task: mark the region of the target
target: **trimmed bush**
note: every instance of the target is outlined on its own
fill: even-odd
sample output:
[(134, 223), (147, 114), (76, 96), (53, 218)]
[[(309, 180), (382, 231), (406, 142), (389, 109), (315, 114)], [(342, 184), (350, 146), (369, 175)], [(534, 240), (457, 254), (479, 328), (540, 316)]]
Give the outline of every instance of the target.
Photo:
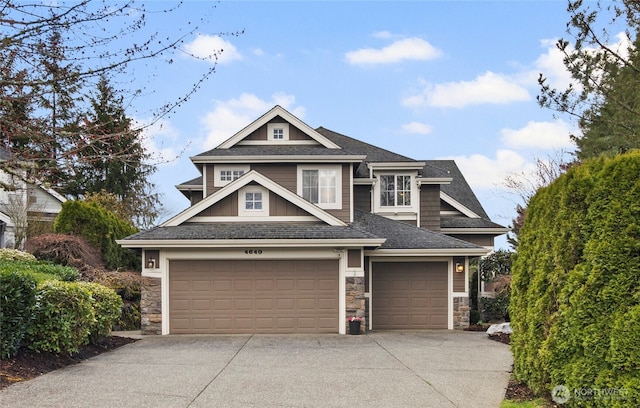
[(100, 250), (106, 267), (110, 269), (124, 268), (129, 269), (139, 269), (141, 265), (139, 257), (134, 252), (119, 246), (115, 240), (134, 234), (138, 230), (133, 226), (122, 220), (106, 209), (96, 204), (70, 200), (63, 203), (62, 208), (55, 221), (54, 228), (56, 233), (73, 234), (84, 237), (90, 243)]
[(11, 357), (16, 354), (30, 326), (32, 317), (33, 309), (36, 299), (36, 283), (34, 278), (30, 275), (14, 271), (0, 269), (0, 358), (6, 358)]
[(90, 292), (79, 282), (48, 281), (38, 285), (38, 293), (36, 297), (36, 304), (33, 323), (29, 330), (29, 348), (37, 351), (64, 352), (74, 353), (78, 351), (80, 346), (87, 343), (91, 332), (91, 328), (95, 325), (96, 317)]
[(0, 271), (11, 271), (18, 272), (30, 275), (39, 283), (48, 280), (56, 279), (69, 282), (78, 280), (80, 276), (79, 272), (75, 268), (58, 265), (43, 261), (0, 261)]
[(92, 304), (95, 314), (95, 319), (90, 328), (89, 339), (90, 343), (96, 344), (100, 338), (109, 335), (113, 326), (120, 318), (123, 305), (122, 299), (115, 291), (97, 283), (90, 283), (82, 282), (82, 287), (88, 291), (92, 299)]
[(514, 332), (511, 338), (511, 346), (514, 353), (514, 375), (538, 392), (550, 391), (555, 385), (565, 385), (569, 390), (592, 389), (622, 389), (624, 399), (594, 398), (590, 400), (571, 398), (566, 406), (640, 406), (640, 348), (637, 341), (640, 324), (640, 152), (636, 151), (615, 158), (590, 161), (570, 170), (546, 188), (540, 190), (530, 201), (524, 226), (519, 236), (518, 256), (513, 267), (511, 315)]
[(7, 261), (11, 260), (16, 261), (34, 261), (37, 259), (32, 254), (15, 249), (5, 248), (0, 248), (0, 261)]

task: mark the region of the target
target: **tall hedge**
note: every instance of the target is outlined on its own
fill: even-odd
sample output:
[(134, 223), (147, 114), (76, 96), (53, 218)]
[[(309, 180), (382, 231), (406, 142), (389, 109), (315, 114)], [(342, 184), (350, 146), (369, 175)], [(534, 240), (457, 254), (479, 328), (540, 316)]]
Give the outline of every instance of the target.
[(138, 232), (135, 227), (119, 218), (111, 212), (97, 204), (70, 200), (63, 203), (62, 208), (55, 221), (54, 226), (54, 232), (78, 235), (83, 237), (100, 250), (107, 268), (114, 269), (121, 267), (129, 269), (140, 268), (140, 261), (132, 251), (120, 247), (115, 241)]
[[(555, 385), (565, 385), (573, 393), (566, 406), (640, 406), (640, 257), (640, 152), (636, 151), (610, 159), (603, 158), (587, 162), (570, 170), (546, 188), (540, 190), (530, 201), (524, 226), (519, 236), (518, 254), (513, 269), (511, 315), (514, 332), (511, 343), (515, 361), (514, 374), (538, 392), (551, 391)], [(614, 398), (601, 394), (594, 398), (587, 398), (583, 393), (619, 390)]]
[(15, 355), (19, 348), (29, 329), (31, 322), (36, 299), (36, 281), (32, 276), (11, 270), (0, 268), (0, 358), (7, 358)]

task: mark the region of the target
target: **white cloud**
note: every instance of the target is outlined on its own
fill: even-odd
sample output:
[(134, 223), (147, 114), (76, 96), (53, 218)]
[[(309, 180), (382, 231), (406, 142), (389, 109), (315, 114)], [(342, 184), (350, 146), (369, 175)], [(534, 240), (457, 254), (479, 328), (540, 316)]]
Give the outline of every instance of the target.
[(403, 132), (412, 134), (427, 135), (432, 132), (432, 127), (426, 124), (419, 122), (414, 121), (409, 123), (402, 125)]
[[(350, 51), (345, 54), (348, 63), (356, 65), (359, 64), (368, 65), (396, 63), (407, 60), (426, 60), (438, 58), (443, 53), (425, 40), (415, 37), (403, 39), (396, 41), (389, 45), (380, 49), (370, 48), (362, 48), (355, 51)], [(390, 35), (388, 33), (378, 35)]]
[(570, 138), (571, 129), (568, 123), (561, 120), (556, 120), (552, 122), (543, 122), (529, 121), (525, 127), (518, 129), (512, 129), (506, 128), (501, 130), (501, 141), (511, 148), (521, 149), (532, 148), (550, 150), (560, 150), (572, 147), (573, 144)]
[(222, 64), (242, 59), (242, 55), (233, 44), (219, 36), (215, 36), (198, 34), (192, 42), (185, 45), (185, 51), (198, 58), (208, 60)]
[(214, 109), (205, 115), (201, 120), (207, 131), (207, 137), (203, 144), (203, 149), (208, 150), (217, 146), (224, 141), (229, 138), (276, 105), (279, 105), (286, 109), (299, 118), (303, 118), (306, 110), (301, 106), (295, 107), (295, 96), (282, 93), (276, 93), (272, 95), (271, 100), (264, 100), (253, 94), (243, 93), (237, 98), (233, 98), (226, 101), (215, 101), (215, 105)]
[(529, 171), (533, 169), (534, 164), (526, 161), (521, 155), (514, 151), (505, 149), (497, 150), (495, 157), (491, 158), (480, 154), (475, 154), (468, 156), (455, 156), (443, 157), (439, 159), (455, 160), (465, 178), (473, 190), (480, 189), (493, 189), (502, 183), (509, 174), (518, 173), (524, 171)]
[(420, 107), (424, 106), (437, 107), (460, 108), (472, 105), (489, 104), (505, 104), (513, 102), (526, 101), (530, 99), (529, 92), (512, 77), (488, 71), (471, 81), (449, 82), (435, 85), (428, 83), (423, 84), (424, 88), (421, 93), (404, 98), (402, 102), (404, 106), (413, 107)]

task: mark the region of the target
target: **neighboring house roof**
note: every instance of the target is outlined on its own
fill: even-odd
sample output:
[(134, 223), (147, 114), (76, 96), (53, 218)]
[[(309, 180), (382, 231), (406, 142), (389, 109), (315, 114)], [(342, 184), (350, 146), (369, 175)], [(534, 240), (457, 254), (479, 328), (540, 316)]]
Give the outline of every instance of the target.
[(486, 249), (472, 243), (451, 237), (444, 234), (417, 227), (398, 221), (392, 220), (382, 216), (366, 212), (359, 210), (355, 210), (353, 227), (380, 237), (385, 237), (386, 241), (380, 246), (380, 249), (388, 249), (399, 250), (403, 249), (454, 250), (458, 249), (466, 251), (476, 249), (481, 253), (486, 253)]

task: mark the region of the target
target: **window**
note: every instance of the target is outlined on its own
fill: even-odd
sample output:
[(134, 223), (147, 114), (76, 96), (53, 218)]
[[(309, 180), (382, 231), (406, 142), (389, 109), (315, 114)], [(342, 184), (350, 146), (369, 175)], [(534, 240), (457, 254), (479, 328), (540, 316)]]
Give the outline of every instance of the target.
[(223, 187), (233, 181), (238, 179), (250, 171), (249, 165), (215, 165), (214, 187)]
[(399, 206), (411, 206), (411, 176), (407, 175), (380, 175), (380, 207)]
[(228, 182), (233, 181), (239, 178), (244, 174), (244, 170), (221, 170), (220, 173), (220, 180)]
[(282, 128), (274, 128), (273, 131), (273, 139), (276, 140), (283, 140), (284, 138), (284, 129)]
[(336, 209), (341, 208), (342, 204), (341, 189), (341, 166), (327, 166), (318, 168), (308, 167), (299, 167), (298, 182), (298, 194), (310, 202), (316, 204), (322, 208), (329, 208)]
[(238, 215), (241, 217), (269, 217), (269, 191), (263, 187), (254, 185), (253, 185), (243, 187), (238, 190)]
[(267, 140), (277, 142), (289, 140), (289, 123), (267, 123)]
[(262, 204), (262, 192), (245, 192), (245, 210), (257, 210), (261, 211), (263, 207)]

